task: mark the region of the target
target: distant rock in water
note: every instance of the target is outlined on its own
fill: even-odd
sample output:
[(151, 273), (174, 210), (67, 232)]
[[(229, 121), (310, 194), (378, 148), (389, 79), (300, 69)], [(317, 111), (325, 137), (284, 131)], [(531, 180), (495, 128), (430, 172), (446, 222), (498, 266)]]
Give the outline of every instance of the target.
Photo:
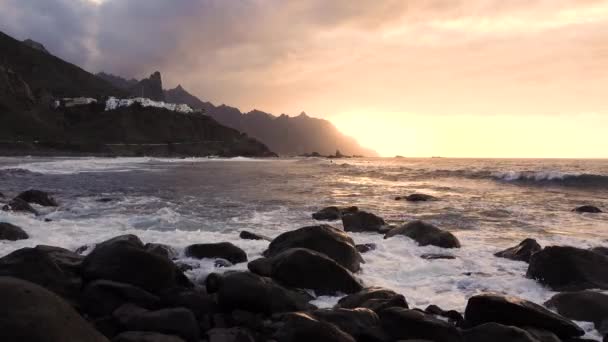
[(435, 197), (427, 194), (415, 193), (410, 195), (404, 196), (403, 197), (399, 196), (395, 197), (395, 200), (404, 200), (412, 202), (429, 201), (435, 201), (439, 199)]
[(324, 220), (331, 221), (341, 219), (344, 214), (357, 212), (359, 208), (355, 206), (347, 207), (341, 207), (331, 206), (322, 209), (312, 214), (312, 218), (316, 220)]
[(349, 212), (342, 215), (342, 221), (345, 231), (354, 232), (379, 232), (387, 223), (380, 217), (374, 214), (363, 211), (356, 211), (354, 212)]
[(583, 205), (585, 206), (580, 206), (572, 210), (579, 213), (602, 213), (602, 210), (597, 207), (590, 205)]
[(432, 245), (445, 248), (460, 248), (460, 243), (456, 237), (452, 233), (443, 230), (428, 223), (417, 220), (418, 221), (413, 221), (400, 227), (393, 228), (385, 235), (385, 239), (398, 235), (403, 235), (409, 237), (417, 242), (421, 246)]
[(498, 257), (501, 257), (513, 260), (523, 261), (528, 262), (533, 254), (541, 250), (542, 248), (536, 240), (528, 238), (524, 240), (518, 245), (496, 253), (494, 255)]
[(31, 39), (27, 39), (23, 41), (24, 44), (30, 47), (48, 54), (50, 54), (48, 50), (46, 49), (44, 45)]
[(49, 194), (43, 191), (37, 190), (28, 190), (19, 194), (16, 198), (17, 198), (29, 203), (34, 203), (43, 206), (47, 206), (54, 207), (58, 206), (57, 201)]
[(7, 240), (12, 241), (21, 240), (29, 238), (28, 234), (21, 228), (10, 223), (0, 222), (0, 240)]

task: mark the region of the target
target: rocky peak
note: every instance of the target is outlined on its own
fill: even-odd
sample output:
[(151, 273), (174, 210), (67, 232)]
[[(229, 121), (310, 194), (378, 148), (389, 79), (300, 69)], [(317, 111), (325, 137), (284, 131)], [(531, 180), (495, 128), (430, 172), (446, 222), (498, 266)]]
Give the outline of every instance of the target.
[(50, 54), (48, 50), (44, 47), (44, 45), (31, 39), (27, 39), (23, 41), (24, 44), (34, 49), (41, 51), (45, 53)]
[(162, 78), (160, 72), (157, 71), (151, 74), (149, 78), (143, 79), (134, 86), (130, 88), (130, 92), (135, 96), (140, 97), (149, 98), (156, 101), (164, 101), (165, 99), (164, 92), (162, 86)]

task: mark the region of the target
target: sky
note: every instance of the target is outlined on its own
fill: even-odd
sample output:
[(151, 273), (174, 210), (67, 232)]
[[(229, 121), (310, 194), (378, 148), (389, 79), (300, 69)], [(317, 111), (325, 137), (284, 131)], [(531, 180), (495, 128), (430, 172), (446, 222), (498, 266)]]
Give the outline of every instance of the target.
[(276, 114), (295, 114), (305, 111), (310, 115), (328, 119), (342, 131), (384, 156), (505, 157), (554, 157), (599, 158), (608, 156), (608, 0), (205, 0), (0, 0), (0, 30), (20, 39), (31, 38), (44, 44), (52, 53), (93, 72), (104, 71), (128, 77), (142, 78), (160, 69), (166, 88), (180, 84), (203, 100), (235, 106), (244, 111), (258, 109)]

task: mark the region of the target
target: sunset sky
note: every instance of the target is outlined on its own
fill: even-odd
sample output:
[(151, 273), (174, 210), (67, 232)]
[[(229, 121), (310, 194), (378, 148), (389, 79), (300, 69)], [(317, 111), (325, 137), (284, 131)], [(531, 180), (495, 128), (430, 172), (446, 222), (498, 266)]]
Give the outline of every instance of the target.
[(218, 104), (225, 103), (247, 111), (255, 108), (276, 114), (306, 112), (310, 115), (329, 119), (342, 131), (385, 156), (524, 157), (608, 157), (608, 1), (590, 0), (364, 0), (0, 0), (0, 30), (21, 39), (31, 38), (44, 44), (52, 53), (94, 72), (104, 71), (128, 77), (144, 77), (156, 70), (162, 71), (166, 88), (181, 84), (202, 99)]

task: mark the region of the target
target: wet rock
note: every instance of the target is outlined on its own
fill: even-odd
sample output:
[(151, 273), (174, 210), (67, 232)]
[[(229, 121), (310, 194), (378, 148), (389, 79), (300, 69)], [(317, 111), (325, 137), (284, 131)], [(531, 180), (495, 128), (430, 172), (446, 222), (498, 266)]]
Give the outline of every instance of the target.
[(531, 334), (525, 330), (516, 327), (503, 325), (496, 323), (485, 323), (463, 332), (464, 340), (466, 342), (490, 342), (488, 341), (497, 342), (541, 342)]
[(153, 293), (178, 285), (179, 275), (184, 276), (169, 259), (156, 254), (146, 251), (142, 242), (135, 235), (124, 235), (106, 241), (97, 245), (93, 251), (85, 257), (82, 267), (83, 277), (89, 281), (104, 279), (130, 284), (141, 288)]
[(272, 239), (263, 235), (258, 234), (247, 231), (241, 231), (239, 236), (241, 239), (250, 240), (261, 240), (272, 241)]
[(342, 221), (345, 231), (352, 232), (378, 232), (386, 223), (382, 218), (371, 213), (363, 211), (356, 211), (358, 212), (347, 213), (342, 216)]
[(362, 289), (361, 283), (355, 278), (351, 272), (327, 256), (311, 250), (300, 248), (294, 248), (282, 252), (270, 258), (263, 258), (255, 260), (249, 263), (248, 267), (253, 272), (263, 276), (269, 276), (274, 279), (287, 286), (315, 290), (316, 294), (321, 295), (326, 295), (340, 293), (344, 293), (348, 294), (357, 292)]
[[(529, 327), (524, 328), (525, 332), (526, 331), (540, 342), (562, 342), (562, 341), (558, 336), (551, 332), (546, 330), (535, 328)], [(580, 340), (577, 338), (573, 338), (575, 339), (571, 339), (565, 340), (569, 342), (574, 342)]]
[(0, 192), (0, 198), (5, 198), (4, 194)]
[(424, 311), (425, 313), (446, 318), (457, 326), (459, 326), (464, 322), (464, 317), (458, 312), (454, 310), (447, 310), (447, 311), (442, 309), (436, 305), (429, 305)]
[(385, 335), (380, 326), (380, 320), (377, 314), (371, 310), (363, 308), (357, 308), (353, 309), (323, 309), (310, 312), (310, 316), (320, 321), (331, 323), (340, 329), (353, 337), (358, 341), (379, 341), (388, 340), (387, 336)]
[(574, 212), (581, 213), (602, 213), (602, 210), (601, 210), (597, 207), (590, 205), (583, 205), (573, 209)]
[(40, 245), (33, 248), (22, 248), (0, 258), (0, 276), (9, 276), (26, 280), (41, 286), (71, 301), (75, 301), (79, 294), (82, 283), (80, 273), (83, 257), (68, 250), (56, 247)]
[(134, 331), (149, 331), (178, 336), (189, 342), (198, 341), (200, 333), (197, 320), (194, 315), (190, 310), (183, 308), (177, 308), (163, 309), (155, 311), (149, 311), (138, 307), (132, 304), (126, 304), (116, 309), (113, 315), (127, 330)]
[(8, 223), (0, 222), (0, 240), (16, 241), (19, 240), (28, 239), (29, 235), (21, 228), (15, 225)]
[(196, 244), (186, 247), (185, 256), (199, 259), (208, 258), (220, 258), (225, 259), (235, 264), (247, 261), (247, 255), (242, 249), (229, 242), (224, 242), (220, 243)]
[(382, 326), (387, 333), (394, 339), (398, 340), (417, 339), (426, 339), (438, 342), (459, 342), (463, 340), (460, 332), (454, 325), (419, 311), (393, 307), (382, 310), (379, 314)]
[(316, 220), (323, 220), (332, 221), (341, 219), (344, 214), (357, 212), (359, 208), (354, 206), (350, 207), (341, 207), (331, 206), (322, 209), (312, 214), (312, 218)]
[(81, 306), (82, 310), (92, 317), (98, 317), (110, 315), (118, 308), (126, 303), (132, 303), (141, 307), (149, 309), (154, 309), (160, 305), (160, 298), (142, 289), (132, 285), (106, 280), (98, 280), (88, 284), (84, 289), (81, 298)]
[(308, 314), (302, 313), (294, 313), (286, 316), (284, 320), (284, 324), (276, 334), (276, 340), (280, 342), (309, 342), (313, 341), (334, 342), (355, 342), (354, 338), (334, 325), (329, 323), (318, 320)]
[(55, 207), (59, 205), (52, 196), (46, 192), (38, 190), (27, 190), (27, 191), (20, 193), (16, 198), (24, 201), (28, 203), (35, 203), (42, 206), (48, 206)]
[(372, 243), (367, 243), (365, 244), (359, 244), (355, 245), (355, 247), (359, 253), (367, 253), (367, 252), (375, 250), (377, 248), (376, 244)]
[(520, 327), (531, 327), (548, 330), (556, 334), (561, 338), (566, 338), (582, 336), (585, 332), (571, 321), (559, 315), (552, 312), (537, 304), (515, 297), (487, 294), (470, 297), (465, 312), (466, 322), (474, 326), (492, 322)]
[(406, 196), (400, 197), (402, 196), (395, 197), (395, 200), (404, 200), (412, 202), (431, 201), (436, 201), (439, 199), (435, 197), (427, 194), (418, 193), (414, 193)]
[(527, 277), (534, 279), (556, 291), (571, 291), (598, 288), (601, 289), (608, 289), (608, 257), (588, 250), (565, 246), (550, 246), (532, 255), (527, 272)]
[(250, 272), (229, 272), (221, 276), (219, 275), (208, 277), (208, 282), (216, 282), (207, 287), (209, 292), (217, 292), (218, 303), (223, 310), (227, 312), (237, 309), (268, 314), (314, 309), (315, 307), (307, 302), (313, 299), (307, 294), (290, 290), (274, 282), (272, 279), (260, 276)]
[(161, 307), (166, 308), (175, 308), (182, 307), (191, 310), (198, 319), (200, 319), (205, 316), (214, 314), (219, 312), (220, 310), (215, 297), (200, 288), (187, 289), (173, 288), (163, 292), (160, 296), (161, 298)]
[(152, 243), (147, 243), (144, 247), (146, 251), (166, 258), (171, 259), (175, 258), (177, 256), (177, 252), (170, 246), (164, 244)]
[(96, 202), (103, 203), (107, 203), (118, 200), (114, 198), (104, 197), (102, 198), (100, 198), (96, 200)]
[(24, 212), (33, 213), (31, 214), (38, 215), (38, 211), (33, 208), (30, 204), (25, 201), (21, 199), (15, 198), (10, 201), (5, 205), (2, 208), (3, 211)]
[(535, 239), (527, 238), (518, 245), (496, 253), (494, 254), (495, 256), (509, 259), (514, 260), (528, 262), (533, 254), (541, 250), (542, 248)]
[(113, 338), (111, 342), (184, 342), (184, 340), (177, 336), (158, 333), (154, 332), (136, 331), (128, 331), (120, 334)]
[(452, 259), (456, 259), (456, 257), (452, 255), (448, 254), (426, 253), (428, 254), (422, 254), (420, 257), (423, 259), (429, 260)]
[(385, 235), (385, 239), (398, 235), (403, 235), (409, 237), (417, 242), (421, 246), (433, 245), (444, 248), (459, 248), (461, 245), (457, 238), (452, 233), (440, 229), (428, 223), (417, 220), (391, 230)]
[(599, 246), (601, 247), (594, 247), (590, 249), (593, 252), (598, 253), (603, 255), (608, 256), (608, 247), (603, 247)]
[(393, 291), (392, 290), (380, 287), (368, 287), (356, 293), (351, 294), (340, 299), (336, 305), (336, 308), (345, 308), (349, 309), (360, 308), (367, 308), (377, 312), (385, 308), (392, 307), (397, 307), (408, 308), (407, 302), (404, 296)]
[(221, 268), (230, 267), (234, 265), (230, 261), (223, 259), (216, 259), (214, 262), (214, 267), (219, 268)]
[(305, 227), (284, 233), (275, 238), (264, 253), (264, 256), (271, 257), (291, 248), (306, 248), (324, 254), (351, 271), (354, 272), (359, 271), (362, 258), (355, 246), (354, 242), (351, 237), (343, 231), (327, 225), (319, 225)]
[(552, 297), (545, 305), (550, 308), (554, 308), (559, 314), (570, 319), (578, 321), (585, 321), (594, 322), (597, 328), (602, 324), (603, 320), (608, 318), (608, 295), (599, 292), (591, 291), (579, 291), (577, 292), (566, 292), (560, 293)]
[(77, 313), (70, 305), (57, 295), (35, 284), (22, 280), (10, 277), (0, 277), (0, 326), (0, 336), (3, 341), (21, 341), (54, 342), (74, 341), (109, 342), (106, 338), (98, 332)]
[(245, 329), (238, 327), (232, 328), (215, 328), (208, 331), (206, 333), (210, 342), (255, 342), (255, 340), (250, 333)]

